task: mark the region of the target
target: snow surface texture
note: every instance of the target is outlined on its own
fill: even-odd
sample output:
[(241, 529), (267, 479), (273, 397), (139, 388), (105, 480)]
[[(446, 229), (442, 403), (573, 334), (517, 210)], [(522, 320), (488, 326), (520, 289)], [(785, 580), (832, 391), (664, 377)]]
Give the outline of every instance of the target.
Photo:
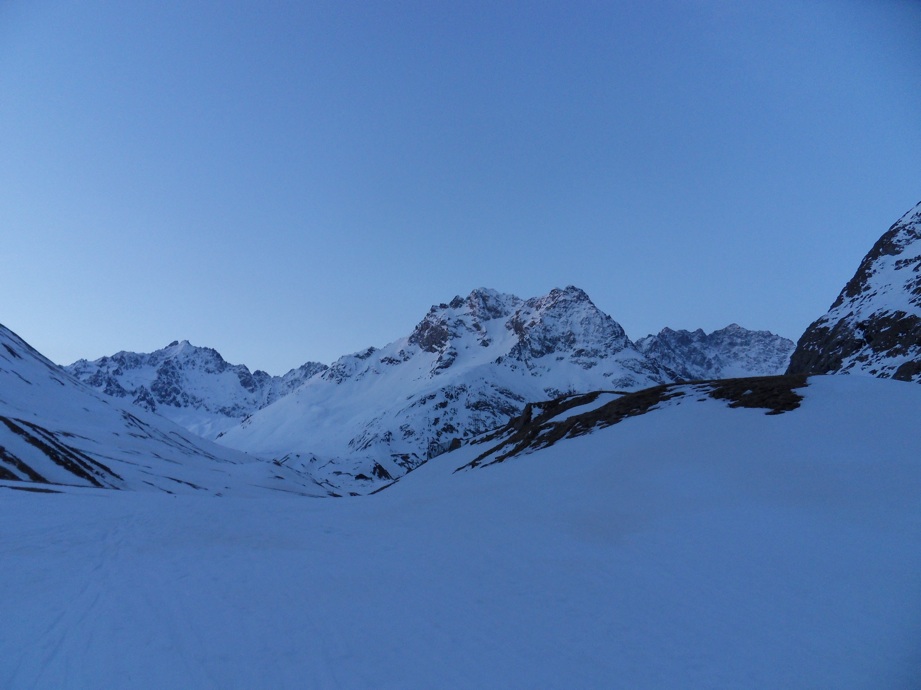
[(694, 331), (665, 329), (654, 335), (650, 335), (637, 341), (636, 345), (640, 351), (668, 370), (673, 380), (687, 381), (782, 374), (786, 369), (795, 345), (792, 341), (767, 331), (753, 331), (732, 324), (707, 335), (701, 328)]
[(217, 437), (219, 443), (279, 461), (315, 478), (333, 493), (365, 493), (400, 476), (467, 439), (506, 423), (532, 401), (599, 389), (636, 390), (668, 379), (665, 371), (638, 351), (617, 322), (599, 310), (581, 289), (570, 287), (528, 300), (484, 289), (433, 307), (411, 334), (378, 350), (374, 348), (342, 358), (290, 394)]
[[(738, 407), (695, 386), (621, 422), (477, 469), (458, 471), (484, 449), (477, 443), (434, 459), (379, 494), (354, 499), (313, 500), (275, 494), (225, 499), (70, 488), (52, 496), (0, 489), (0, 540), (4, 622), (0, 629), (0, 688), (183, 687), (209, 688), (396, 687), (687, 688), (917, 688), (921, 683), (921, 502), (921, 460), (915, 444), (921, 387), (865, 377), (815, 377), (794, 392), (804, 398), (798, 408), (776, 415)], [(577, 401), (588, 413), (611, 401), (603, 396)]]
[(848, 282), (827, 313), (812, 324), (802, 336), (792, 357), (789, 369), (790, 373), (859, 373), (907, 381), (921, 382), (921, 202), (894, 224), (877, 242), (861, 263), (854, 277)]
[(289, 393), (309, 378), (327, 367), (312, 361), (281, 376), (272, 376), (260, 370), (251, 373), (245, 365), (230, 365), (215, 349), (193, 346), (187, 341), (176, 342), (152, 353), (121, 352), (92, 361), (80, 360), (63, 368), (88, 385), (110, 396), (129, 399), (137, 405), (159, 413), (198, 435), (211, 439), (253, 413)]
[(271, 490), (326, 495), (311, 479), (202, 439), (165, 419), (124, 401), (105, 396), (80, 383), (4, 327), (0, 325), (0, 479), (5, 480), (179, 493), (256, 493)]

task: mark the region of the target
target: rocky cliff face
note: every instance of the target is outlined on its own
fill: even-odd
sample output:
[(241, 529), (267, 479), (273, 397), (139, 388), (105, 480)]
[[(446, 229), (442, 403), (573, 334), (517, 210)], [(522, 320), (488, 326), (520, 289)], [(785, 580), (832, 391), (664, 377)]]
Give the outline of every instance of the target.
[(92, 361), (80, 360), (65, 368), (69, 373), (88, 385), (110, 396), (127, 399), (148, 410), (158, 412), (201, 436), (212, 438), (225, 429), (236, 424), (245, 417), (285, 396), (312, 376), (326, 369), (325, 365), (309, 362), (279, 378), (260, 371), (251, 372), (246, 366), (228, 364), (215, 349), (192, 346), (188, 341), (177, 342), (151, 353), (122, 352)]
[(788, 372), (793, 373), (862, 373), (884, 378), (921, 382), (921, 202), (895, 223), (875, 244), (825, 315), (814, 322), (801, 337), (792, 356)]
[(637, 341), (637, 347), (647, 356), (668, 370), (675, 381), (685, 381), (772, 375), (781, 374), (786, 370), (794, 345), (792, 341), (767, 331), (753, 331), (732, 323), (725, 328), (706, 334), (701, 328), (694, 331), (664, 329), (657, 334), (648, 336)]

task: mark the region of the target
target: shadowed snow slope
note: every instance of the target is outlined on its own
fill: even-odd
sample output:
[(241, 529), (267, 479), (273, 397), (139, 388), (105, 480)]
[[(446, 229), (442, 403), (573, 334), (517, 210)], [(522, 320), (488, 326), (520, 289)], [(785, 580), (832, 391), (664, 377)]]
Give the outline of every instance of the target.
[[(921, 677), (921, 501), (921, 461), (916, 442), (921, 386), (864, 377), (816, 377), (781, 381), (665, 387), (644, 402), (622, 406), (647, 410), (542, 448), (528, 447), (501, 462), (460, 471), (490, 446), (475, 444), (438, 456), (377, 495), (341, 500), (314, 500), (278, 495), (222, 499), (77, 489), (53, 496), (3, 490), (0, 505), (4, 623), (0, 628), (0, 686), (7, 688), (120, 687), (300, 688), (304, 687), (918, 688)], [(546, 421), (590, 415), (612, 421), (614, 396), (603, 394), (548, 408)]]
[(90, 486), (119, 489), (149, 489), (176, 493), (191, 492), (221, 493), (229, 491), (248, 492), (268, 488), (292, 491), (309, 490), (312, 494), (324, 495), (313, 482), (294, 473), (206, 441), (167, 420), (131, 404), (95, 392), (46, 359), (8, 329), (0, 325), (0, 480)]

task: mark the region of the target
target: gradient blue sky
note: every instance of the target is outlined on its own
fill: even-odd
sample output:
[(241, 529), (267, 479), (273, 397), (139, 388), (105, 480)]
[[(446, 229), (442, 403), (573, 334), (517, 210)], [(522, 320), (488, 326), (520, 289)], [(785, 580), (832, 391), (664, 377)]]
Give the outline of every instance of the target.
[(324, 360), (406, 335), (432, 305), (482, 285), (528, 297), (574, 283), (637, 338), (663, 327), (716, 329), (733, 322), (795, 338), (827, 308), (879, 234), (921, 198), (921, 3), (888, 1), (737, 2), (726, 0), (615, 2), (225, 2), (8, 0), (0, 4), (0, 222), (2, 226), (0, 321), (60, 364), (126, 349), (149, 352), (178, 338), (217, 348), (229, 361), (279, 374), (307, 360)]

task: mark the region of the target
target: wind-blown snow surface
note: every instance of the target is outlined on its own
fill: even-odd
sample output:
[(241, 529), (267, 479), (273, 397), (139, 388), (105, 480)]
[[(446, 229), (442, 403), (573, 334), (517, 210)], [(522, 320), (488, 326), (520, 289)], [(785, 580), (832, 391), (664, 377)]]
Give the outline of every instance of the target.
[(0, 686), (11, 688), (142, 687), (299, 688), (303, 687), (916, 688), (921, 682), (921, 462), (916, 443), (921, 388), (905, 383), (858, 377), (812, 377), (799, 409), (774, 415), (691, 394), (604, 429), (496, 465), (456, 472), (482, 449), (472, 446), (435, 458), (378, 495), (349, 499), (219, 498), (81, 490), (55, 496), (0, 490), (0, 540), (4, 622), (0, 629)]
[(790, 340), (766, 331), (752, 331), (733, 323), (726, 327), (707, 334), (701, 329), (690, 331), (665, 328), (656, 335), (650, 335), (635, 342), (639, 350), (668, 370), (674, 380), (688, 381), (751, 376), (779, 375), (785, 371), (795, 344)]

